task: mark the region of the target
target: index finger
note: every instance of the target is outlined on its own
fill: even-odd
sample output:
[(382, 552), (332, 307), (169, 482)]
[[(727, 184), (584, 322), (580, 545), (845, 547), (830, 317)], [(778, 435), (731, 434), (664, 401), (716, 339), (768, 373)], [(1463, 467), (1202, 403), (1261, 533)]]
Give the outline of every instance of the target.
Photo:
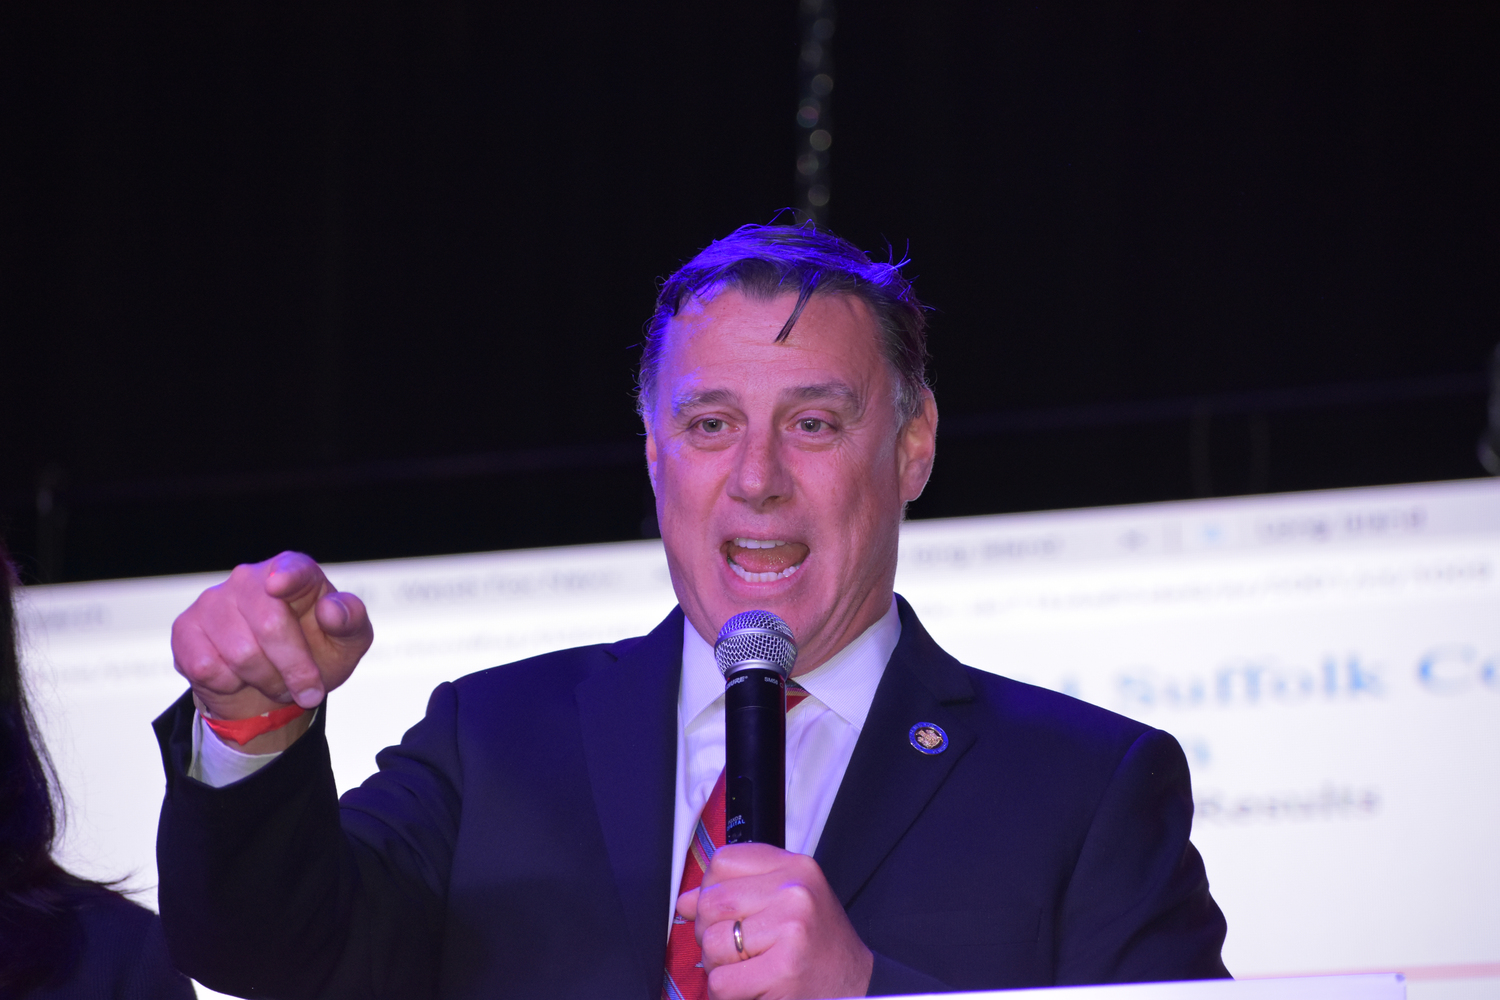
[(821, 871), (811, 857), (762, 844), (744, 844), (720, 848), (715, 854), (704, 877), (695, 905), (697, 921), (711, 923), (750, 916), (765, 908), (773, 900), (786, 892), (813, 893), (823, 881)]
[(704, 876), (702, 884), (706, 886), (729, 879), (749, 877), (773, 872), (785, 866), (800, 855), (767, 844), (747, 843), (726, 845), (716, 851)]

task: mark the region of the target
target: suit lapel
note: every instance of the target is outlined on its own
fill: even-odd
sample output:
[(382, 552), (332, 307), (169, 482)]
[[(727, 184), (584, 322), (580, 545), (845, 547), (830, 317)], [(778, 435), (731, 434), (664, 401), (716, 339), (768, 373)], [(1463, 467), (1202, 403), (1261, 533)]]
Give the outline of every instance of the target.
[[(926, 806), (976, 739), (974, 734), (947, 705), (973, 700), (974, 692), (962, 666), (933, 642), (905, 600), (897, 597), (903, 632), (883, 675), (817, 848), (816, 859), (846, 909)], [(917, 722), (935, 723), (946, 732), (949, 742), (945, 752), (931, 755), (918, 752), (910, 743), (908, 733)]]
[(670, 887), (675, 800), (677, 706), (680, 681), (683, 615), (675, 609), (656, 629), (623, 653), (617, 663), (595, 673), (576, 687), (584, 750), (594, 799), (619, 894), (649, 997), (659, 995), (666, 945), (666, 903)]

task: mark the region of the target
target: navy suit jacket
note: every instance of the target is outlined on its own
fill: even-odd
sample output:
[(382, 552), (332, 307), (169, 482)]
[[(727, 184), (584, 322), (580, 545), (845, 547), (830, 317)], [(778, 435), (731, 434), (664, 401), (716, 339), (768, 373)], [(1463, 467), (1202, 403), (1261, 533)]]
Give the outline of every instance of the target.
[[(377, 757), (378, 773), (337, 800), (321, 714), (308, 733), (262, 772), (219, 790), (187, 778), (193, 705), (186, 696), (156, 721), (168, 779), (159, 835), (160, 907), (172, 955), (183, 970), (213, 989), (257, 997), (660, 998), (671, 876), (677, 712), (683, 619), (679, 609), (646, 637), (557, 652), (474, 674), (435, 689), (424, 719)], [(939, 648), (901, 600), (902, 635), (882, 678), (815, 856), (876, 962), (870, 992), (886, 994), (1226, 976), (1219, 954), (1226, 928), (1189, 835), (1192, 810), (1187, 763), (1171, 736), (1068, 697), (963, 666)], [(912, 748), (907, 733), (918, 722), (936, 723), (950, 738), (946, 751), (930, 756)]]

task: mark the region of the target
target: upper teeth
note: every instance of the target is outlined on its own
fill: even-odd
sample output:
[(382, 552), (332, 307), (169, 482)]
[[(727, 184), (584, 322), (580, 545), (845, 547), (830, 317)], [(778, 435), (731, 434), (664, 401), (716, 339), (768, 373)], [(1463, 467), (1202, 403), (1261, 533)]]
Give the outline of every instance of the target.
[(765, 549), (777, 547), (787, 544), (784, 540), (766, 540), (736, 537), (733, 543), (740, 548), (753, 549)]

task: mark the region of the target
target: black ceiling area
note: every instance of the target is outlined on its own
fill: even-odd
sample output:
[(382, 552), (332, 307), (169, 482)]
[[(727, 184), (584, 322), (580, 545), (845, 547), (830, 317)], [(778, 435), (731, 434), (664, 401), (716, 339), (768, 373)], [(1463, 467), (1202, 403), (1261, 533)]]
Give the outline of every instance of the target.
[[(798, 2), (533, 5), (243, 1), (223, 4), (18, 3), (0, 13), (0, 125), (6, 135), (0, 213), (0, 365), (6, 397), (0, 468), (0, 530), (31, 583), (219, 570), (291, 547), (336, 561), (642, 538), (656, 530), (631, 392), (641, 334), (659, 279), (707, 243), (746, 222), (790, 221), (798, 200), (807, 19)], [(1500, 5), (1456, 2), (985, 3), (840, 0), (823, 6), (826, 226), (880, 256), (903, 258), (931, 312), (932, 379), (942, 418), (935, 476), (909, 515), (926, 518), (1480, 476), (1492, 357), (1500, 324)]]

